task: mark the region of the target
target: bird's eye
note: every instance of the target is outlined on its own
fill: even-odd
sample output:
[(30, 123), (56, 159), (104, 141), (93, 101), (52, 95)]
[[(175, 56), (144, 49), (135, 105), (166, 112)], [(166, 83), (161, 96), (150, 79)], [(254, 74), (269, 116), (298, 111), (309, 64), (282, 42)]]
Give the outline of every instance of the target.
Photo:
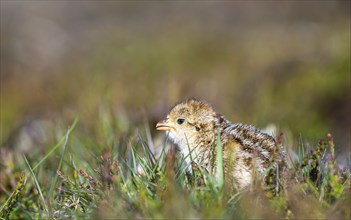
[(184, 123), (185, 121), (185, 119), (179, 118), (178, 120), (177, 118), (177, 123), (180, 125)]

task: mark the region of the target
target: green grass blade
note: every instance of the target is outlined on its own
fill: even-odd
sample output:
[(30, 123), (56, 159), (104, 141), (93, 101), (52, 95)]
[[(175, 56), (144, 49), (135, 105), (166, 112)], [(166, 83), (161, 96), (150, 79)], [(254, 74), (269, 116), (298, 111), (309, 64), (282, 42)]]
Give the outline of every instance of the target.
[[(61, 168), (64, 156), (65, 156), (66, 151), (69, 138), (70, 135), (76, 125), (78, 121), (78, 117), (76, 117), (74, 121), (70, 127), (67, 131), (65, 135), (64, 143), (62, 152), (59, 164), (57, 169), (55, 170), (61, 170)], [(56, 174), (53, 183), (50, 188), (48, 195), (47, 200), (50, 201), (50, 197), (51, 198), (57, 183), (58, 177)]]
[(156, 159), (154, 155), (149, 146), (149, 144), (145, 143), (145, 140), (144, 142), (142, 138), (139, 134), (138, 138), (140, 139), (140, 142), (143, 148), (144, 153), (147, 157), (147, 158), (151, 164), (151, 167), (154, 167), (156, 162)]
[(145, 117), (144, 130), (145, 128), (146, 137), (148, 145), (149, 148), (149, 146), (153, 149), (155, 149), (152, 138), (151, 134), (150, 127)]
[(33, 171), (34, 170), (46, 160), (56, 149), (60, 147), (65, 140), (67, 133), (70, 133), (75, 127), (78, 121), (78, 117), (77, 117), (72, 124), (66, 133), (52, 149), (33, 167)]
[(38, 191), (43, 204), (44, 209), (47, 214), (47, 216), (51, 216), (49, 212), (49, 210), (45, 200), (41, 189), (38, 181), (25, 155), (23, 153), (23, 157), (26, 163), (33, 178), (35, 183), (35, 185)]
[(217, 149), (216, 162), (217, 180), (217, 185), (219, 189), (222, 189), (224, 180), (223, 171), (222, 147), (222, 144), (220, 138), (220, 132), (218, 132), (217, 143)]

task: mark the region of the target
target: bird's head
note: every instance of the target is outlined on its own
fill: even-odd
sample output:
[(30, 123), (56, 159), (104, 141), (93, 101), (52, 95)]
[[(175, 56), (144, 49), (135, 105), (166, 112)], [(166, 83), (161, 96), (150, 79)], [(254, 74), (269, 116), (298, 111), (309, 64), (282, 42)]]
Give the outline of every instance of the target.
[(208, 103), (194, 99), (190, 99), (186, 101), (176, 105), (171, 109), (165, 120), (159, 122), (156, 126), (156, 130), (166, 131), (174, 143), (177, 144), (181, 151), (185, 151), (190, 148), (190, 150), (198, 146), (204, 145), (206, 146), (212, 144), (214, 140), (216, 131), (216, 124), (217, 116), (214, 110)]

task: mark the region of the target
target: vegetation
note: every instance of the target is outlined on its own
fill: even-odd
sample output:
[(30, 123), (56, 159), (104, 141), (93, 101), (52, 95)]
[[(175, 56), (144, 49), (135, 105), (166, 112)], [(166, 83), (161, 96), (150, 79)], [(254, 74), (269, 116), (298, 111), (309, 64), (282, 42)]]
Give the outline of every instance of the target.
[[(286, 187), (279, 196), (269, 197), (259, 184), (254, 184), (249, 190), (242, 192), (234, 192), (224, 185), (222, 180), (216, 180), (200, 168), (189, 174), (183, 157), (177, 157), (166, 141), (160, 151), (156, 154), (150, 146), (155, 144), (149, 137), (149, 128), (146, 124), (143, 129), (131, 130), (123, 137), (116, 132), (114, 124), (116, 117), (105, 112), (96, 128), (102, 132), (104, 142), (98, 143), (80, 128), (77, 118), (54, 146), (37, 153), (18, 155), (2, 148), (1, 155), (1, 188), (5, 191), (1, 192), (1, 218), (8, 219), (52, 218), (56, 219), (67, 218), (199, 218), (340, 218), (347, 219), (351, 218), (350, 201), (351, 174), (349, 169), (339, 169), (335, 156), (335, 148), (332, 136), (330, 134), (315, 147), (305, 146), (301, 140), (297, 154), (290, 154), (289, 161), (290, 169), (289, 180)], [(102, 120), (107, 117), (113, 120)], [(54, 128), (63, 132), (62, 128)], [(222, 158), (218, 157), (219, 165)], [(291, 146), (286, 146), (288, 151)]]

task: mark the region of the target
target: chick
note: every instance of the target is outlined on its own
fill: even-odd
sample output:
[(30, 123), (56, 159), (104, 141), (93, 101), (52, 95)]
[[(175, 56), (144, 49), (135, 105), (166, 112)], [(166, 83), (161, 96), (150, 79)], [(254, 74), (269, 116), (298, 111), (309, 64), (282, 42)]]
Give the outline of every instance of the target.
[(185, 156), (187, 164), (194, 163), (205, 169), (211, 174), (216, 176), (216, 154), (217, 140), (219, 136), (222, 145), (224, 173), (225, 180), (238, 189), (244, 189), (248, 187), (252, 181), (254, 175), (263, 178), (267, 184), (273, 185), (277, 183), (276, 175), (285, 165), (285, 155), (281, 147), (278, 147), (275, 139), (271, 136), (250, 125), (232, 123), (220, 115), (216, 113), (212, 107), (206, 102), (194, 99), (190, 99), (182, 103), (175, 105), (170, 111), (165, 120), (159, 122), (156, 126), (156, 130), (166, 131), (170, 139), (178, 146), (181, 153)]

